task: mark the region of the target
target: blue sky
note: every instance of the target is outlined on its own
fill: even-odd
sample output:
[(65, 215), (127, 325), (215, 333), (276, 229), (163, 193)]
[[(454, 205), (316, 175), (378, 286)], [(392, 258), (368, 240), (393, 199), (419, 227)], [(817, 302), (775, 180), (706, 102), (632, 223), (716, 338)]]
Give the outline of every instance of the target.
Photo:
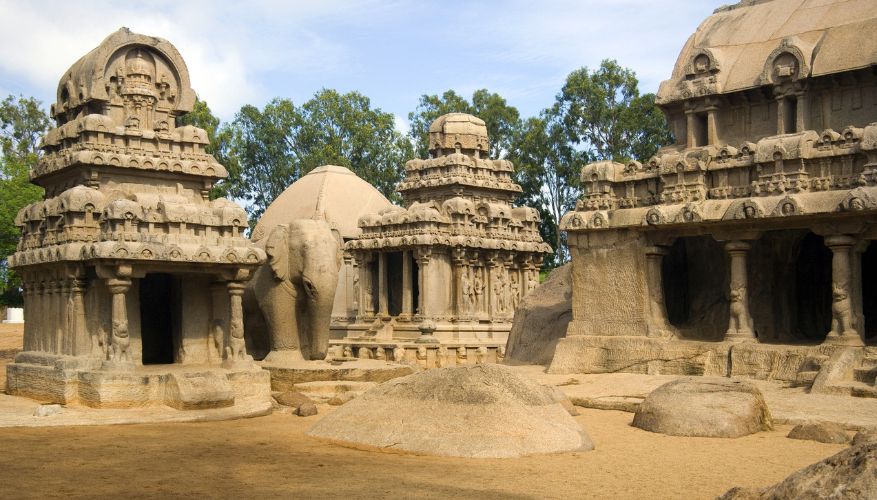
[(397, 126), (405, 131), (407, 113), (415, 108), (421, 93), (439, 93), (451, 88), (467, 96), (480, 87), (500, 93), (526, 117), (550, 105), (568, 73), (582, 66), (596, 67), (603, 58), (613, 58), (637, 72), (644, 92), (654, 92), (661, 80), (668, 78), (680, 48), (699, 23), (721, 4), (703, 0), (666, 2), (642, 0), (520, 1), (404, 1), (400, 0), (223, 2), (175, 1), (132, 2), (128, 1), (57, 2), (0, 0), (0, 97), (10, 93), (36, 96), (48, 107), (61, 74), (80, 57), (121, 26), (167, 39), (176, 45), (187, 62), (195, 90), (223, 120), (230, 120), (242, 104), (262, 105), (274, 96), (289, 97), (299, 105), (324, 86), (342, 91), (357, 90), (371, 98), (372, 105), (397, 115)]

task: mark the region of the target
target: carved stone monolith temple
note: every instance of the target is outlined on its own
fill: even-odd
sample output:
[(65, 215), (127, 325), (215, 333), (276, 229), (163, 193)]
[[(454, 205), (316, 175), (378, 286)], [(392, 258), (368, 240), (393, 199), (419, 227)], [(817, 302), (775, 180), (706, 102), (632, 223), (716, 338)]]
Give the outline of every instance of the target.
[(356, 318), (346, 325), (346, 337), (333, 343), (345, 353), (359, 357), (413, 362), (428, 367), (501, 361), (515, 308), (521, 298), (538, 284), (538, 273), (544, 255), (551, 247), (542, 241), (538, 227), (540, 219), (537, 211), (529, 207), (513, 207), (512, 203), (522, 188), (512, 180), (513, 166), (508, 160), (487, 159), (488, 139), (485, 123), (475, 116), (455, 112), (437, 118), (429, 128), (430, 159), (413, 159), (405, 165), (405, 176), (398, 188), (406, 206), (387, 208), (359, 219), (361, 234), (344, 245), (356, 269), (353, 281)]
[(674, 132), (677, 144), (662, 148), (654, 158), (622, 164), (604, 161), (585, 166), (580, 176), (585, 190), (574, 211), (562, 218), (573, 256), (573, 316), (565, 339), (559, 343), (550, 369), (555, 372), (591, 372), (630, 371), (648, 373), (739, 375), (808, 384), (819, 390), (874, 395), (877, 354), (870, 346), (877, 336), (877, 200), (877, 11), (865, 2), (747, 1), (721, 8), (704, 21), (684, 46), (670, 79), (661, 84), (657, 100)]
[(208, 194), (214, 183), (228, 174), (205, 149), (209, 142), (205, 130), (180, 123), (180, 118), (193, 109), (195, 98), (185, 64), (177, 50), (166, 40), (132, 33), (123, 27), (74, 64), (61, 78), (51, 114), (57, 125), (44, 136), (42, 158), (31, 174), (31, 181), (45, 189), (45, 199), (23, 208), (16, 219), (23, 236), (9, 264), (23, 277), (26, 306), (24, 349), (8, 367), (7, 392), (65, 404), (76, 403), (100, 407), (124, 407), (166, 404), (180, 409), (231, 406), (237, 399), (270, 397), (268, 373), (253, 364), (244, 346), (241, 297), (252, 270), (265, 260), (264, 251), (253, 246), (241, 233), (248, 225), (245, 211), (227, 199), (210, 200)]

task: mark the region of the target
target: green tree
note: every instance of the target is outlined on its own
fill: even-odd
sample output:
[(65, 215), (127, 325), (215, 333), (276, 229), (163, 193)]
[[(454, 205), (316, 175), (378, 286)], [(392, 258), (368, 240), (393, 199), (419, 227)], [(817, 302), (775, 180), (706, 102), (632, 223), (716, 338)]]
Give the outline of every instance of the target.
[[(228, 169), (235, 168), (230, 165), (233, 161), (228, 154), (232, 131), (226, 124), (222, 124), (219, 118), (215, 116), (206, 102), (197, 97), (192, 111), (178, 118), (178, 126), (191, 125), (204, 129), (207, 133), (210, 144), (206, 147), (206, 152), (214, 156), (218, 162)], [(220, 180), (210, 193), (211, 198), (225, 197), (229, 195), (227, 191), (228, 183)]]
[(377, 188), (390, 199), (396, 198), (395, 187), (401, 176), (405, 160), (413, 155), (411, 143), (394, 128), (394, 115), (372, 107), (368, 98), (357, 92), (342, 94), (330, 89), (323, 89), (298, 108), (288, 99), (274, 99), (261, 110), (251, 105), (243, 106), (229, 126), (230, 132), (227, 166), (230, 173), (227, 192), (232, 196), (247, 200), (254, 220), (258, 218), (272, 201), (290, 184), (318, 166), (332, 164), (346, 167)]
[(14, 220), (19, 210), (28, 204), (39, 200), (42, 196), (42, 189), (28, 182), (28, 172), (38, 161), (40, 137), (49, 126), (49, 118), (43, 110), (41, 103), (33, 98), (15, 97), (10, 95), (0, 103), (0, 305), (21, 305), (20, 279), (8, 268), (7, 259), (15, 250), (20, 234), (14, 224)]
[(514, 135), (520, 127), (521, 122), (518, 110), (508, 104), (506, 100), (498, 94), (489, 92), (486, 88), (474, 92), (470, 102), (452, 90), (448, 90), (441, 95), (422, 95), (416, 109), (408, 115), (410, 127), (409, 134), (415, 145), (415, 154), (421, 158), (428, 158), (428, 130), (431, 123), (441, 115), (454, 112), (468, 113), (477, 116), (485, 121), (490, 141), (489, 157), (494, 158), (504, 158), (510, 151)]
[(570, 138), (592, 161), (611, 160), (625, 163), (631, 159), (648, 160), (660, 146), (671, 142), (672, 138), (662, 113), (655, 105), (655, 96), (651, 94), (640, 95), (636, 76), (632, 70), (622, 67), (615, 60), (604, 60), (596, 71), (584, 67), (569, 74), (557, 99), (556, 104)]
[(543, 239), (551, 244), (555, 252), (553, 256), (545, 260), (545, 267), (553, 267), (567, 261), (569, 256), (566, 246), (565, 236), (558, 227), (561, 216), (573, 208), (580, 193), (578, 177), (580, 168), (584, 161), (584, 153), (574, 149), (566, 134), (566, 130), (556, 107), (544, 111), (537, 117), (533, 117), (526, 120), (514, 138), (510, 159), (515, 163), (517, 180), (524, 190), (518, 202), (539, 209), (543, 220), (540, 229)]

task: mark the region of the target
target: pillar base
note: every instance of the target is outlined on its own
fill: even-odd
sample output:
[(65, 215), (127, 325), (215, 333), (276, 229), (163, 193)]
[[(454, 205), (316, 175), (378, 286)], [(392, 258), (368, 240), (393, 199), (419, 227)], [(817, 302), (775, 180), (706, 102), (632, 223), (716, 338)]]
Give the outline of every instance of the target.
[(728, 331), (725, 335), (725, 340), (731, 342), (757, 342), (757, 338), (753, 332), (749, 331)]
[(101, 363), (101, 371), (124, 372), (130, 372), (134, 371), (136, 367), (135, 363), (128, 361), (118, 361), (106, 360)]
[(865, 346), (861, 338), (858, 334), (843, 334), (839, 335), (831, 332), (826, 336), (825, 343), (834, 345), (855, 346)]

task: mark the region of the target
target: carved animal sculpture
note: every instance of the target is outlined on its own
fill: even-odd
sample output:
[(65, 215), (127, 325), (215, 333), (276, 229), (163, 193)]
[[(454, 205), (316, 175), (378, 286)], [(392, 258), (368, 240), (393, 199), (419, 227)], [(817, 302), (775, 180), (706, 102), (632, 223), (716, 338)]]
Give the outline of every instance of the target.
[(245, 330), (250, 350), (257, 358), (267, 352), (265, 360), (272, 363), (290, 363), (295, 361), (324, 359), (328, 349), (329, 327), (341, 261), (340, 238), (323, 220), (298, 219), (274, 227), (264, 241), (268, 262), (257, 269), (244, 294)]
[(745, 288), (737, 288), (730, 291), (730, 319), (729, 332), (736, 333), (751, 332), (752, 328), (751, 321), (748, 314), (746, 304), (746, 292)]
[(832, 326), (830, 335), (834, 336), (849, 335), (855, 334), (854, 329), (851, 311), (851, 301), (845, 287), (841, 286), (833, 286), (832, 321)]

